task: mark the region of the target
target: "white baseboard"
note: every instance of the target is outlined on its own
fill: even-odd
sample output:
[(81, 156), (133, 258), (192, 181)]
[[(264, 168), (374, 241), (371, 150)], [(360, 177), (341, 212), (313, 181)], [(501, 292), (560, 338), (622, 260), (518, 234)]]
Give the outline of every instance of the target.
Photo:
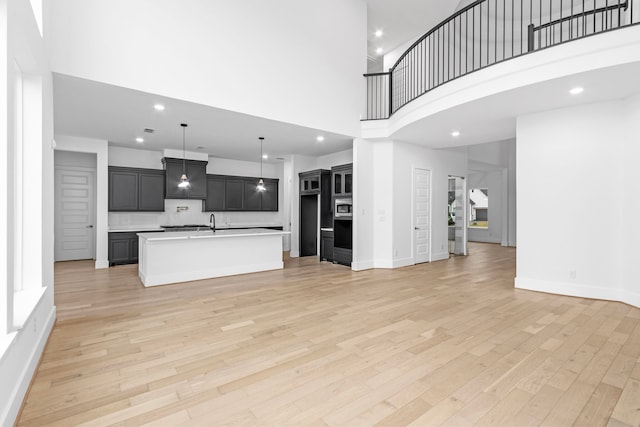
[(374, 267), (374, 262), (370, 260), (368, 261), (352, 262), (352, 263), (351, 267), (353, 271), (361, 271), (371, 269), (375, 268)]
[(432, 253), (431, 256), (431, 262), (450, 259), (449, 258), (450, 256), (448, 252), (440, 252), (436, 253)]
[(299, 256), (299, 251), (295, 251), (291, 250), (289, 256), (293, 258), (298, 258)]
[[(13, 425), (19, 412), (25, 397), (43, 351), (56, 319), (56, 307), (52, 306), (48, 316), (43, 324), (39, 334), (27, 357), (23, 359), (25, 363), (22, 366), (22, 370), (15, 385), (15, 388), (11, 391), (9, 400), (6, 404), (0, 417), (0, 425), (4, 426)], [(35, 322), (35, 319), (30, 318), (25, 328), (32, 328), (31, 322)], [(14, 343), (9, 351), (16, 351), (15, 346), (20, 344)], [(21, 341), (18, 335), (15, 341)]]
[(590, 286), (582, 284), (552, 281), (547, 281), (536, 279), (515, 277), (515, 288), (520, 289), (577, 297), (616, 301), (622, 302), (633, 306), (640, 307), (640, 294), (631, 292), (617, 288)]
[(96, 260), (95, 263), (95, 269), (100, 269), (109, 268), (109, 261), (107, 260)]
[(414, 258), (410, 257), (412, 258), (395, 259), (392, 263), (393, 267), (391, 268), (399, 268), (408, 266), (415, 265), (415, 263)]

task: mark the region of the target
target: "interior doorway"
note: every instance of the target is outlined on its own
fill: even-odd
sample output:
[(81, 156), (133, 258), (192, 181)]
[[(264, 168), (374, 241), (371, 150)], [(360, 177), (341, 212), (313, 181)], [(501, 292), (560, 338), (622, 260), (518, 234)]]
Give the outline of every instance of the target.
[(467, 196), (466, 181), (463, 177), (449, 176), (448, 181), (448, 227), (449, 253), (456, 255), (467, 255), (468, 250), (467, 239)]
[(96, 235), (95, 225), (96, 221), (96, 154), (56, 151), (54, 156), (55, 162), (54, 188), (55, 194), (54, 217), (54, 257), (55, 261), (95, 259)]
[(430, 196), (430, 170), (414, 168), (413, 187), (413, 250), (414, 264), (422, 263), (430, 261), (430, 207), (431, 203)]

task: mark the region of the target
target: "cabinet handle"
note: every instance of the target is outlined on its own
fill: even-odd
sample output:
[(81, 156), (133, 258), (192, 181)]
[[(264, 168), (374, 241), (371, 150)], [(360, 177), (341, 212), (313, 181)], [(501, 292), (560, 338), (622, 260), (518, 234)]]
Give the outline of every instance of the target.
[(95, 226), (91, 225), (87, 225), (86, 228), (92, 228)]

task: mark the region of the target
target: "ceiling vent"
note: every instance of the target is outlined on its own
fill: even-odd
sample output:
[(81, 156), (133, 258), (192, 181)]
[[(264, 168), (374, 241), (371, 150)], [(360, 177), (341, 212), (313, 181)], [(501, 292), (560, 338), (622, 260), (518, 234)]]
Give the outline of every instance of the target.
[(145, 128), (144, 131), (144, 133), (148, 133), (151, 134), (155, 132), (155, 130), (150, 128)]

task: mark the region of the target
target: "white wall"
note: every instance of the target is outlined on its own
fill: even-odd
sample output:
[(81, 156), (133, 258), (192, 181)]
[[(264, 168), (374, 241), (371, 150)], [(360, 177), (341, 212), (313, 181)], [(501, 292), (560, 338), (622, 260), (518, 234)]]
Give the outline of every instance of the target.
[(98, 0), (58, 0), (49, 4), (52, 12), (49, 28), (52, 70), (56, 72), (308, 127), (349, 135), (357, 135), (360, 131), (359, 119), (365, 96), (362, 74), (366, 72), (366, 3), (362, 0), (327, 0), (320, 2), (301, 2), (297, 0), (274, 0), (267, 2), (259, 0), (221, 0), (213, 2), (206, 0), (135, 2), (120, 0), (106, 2)]
[(413, 264), (413, 172), (415, 168), (428, 169), (431, 173), (431, 214), (432, 220), (430, 250), (432, 261), (448, 258), (448, 229), (447, 222), (448, 175), (466, 176), (467, 168), (467, 157), (466, 152), (435, 150), (401, 142), (356, 140), (354, 157), (356, 222), (354, 253), (354, 271), (369, 268), (394, 268)]
[[(6, 36), (0, 38), (0, 100), (0, 140), (5, 141), (0, 146), (0, 166), (8, 179), (4, 180), (0, 192), (0, 271), (2, 275), (0, 282), (0, 379), (0, 425), (13, 425), (55, 319), (55, 308), (53, 304), (53, 235), (42, 230), (53, 230), (53, 152), (51, 145), (53, 138), (53, 111), (51, 75), (45, 57), (37, 23), (28, 0), (12, 1), (0, 0), (0, 25)], [(37, 297), (26, 305), (20, 305), (26, 292), (16, 289), (13, 244), (18, 237), (16, 229), (20, 223), (27, 224), (32, 228), (23, 233), (23, 248), (32, 251), (25, 267), (32, 271), (25, 276), (24, 291), (36, 291)], [(14, 161), (20, 129), (24, 143), (25, 174), (31, 175), (21, 181), (11, 174), (16, 170)], [(16, 106), (17, 96), (13, 86), (16, 74), (13, 64), (14, 60), (28, 82), (24, 93), (25, 105)], [(18, 191), (23, 191), (25, 209), (20, 219), (16, 213), (14, 199)], [(16, 124), (21, 113), (25, 126)], [(20, 322), (16, 322), (17, 315), (21, 317)]]
[(394, 164), (394, 249), (398, 252), (394, 256), (394, 262), (395, 266), (413, 264), (413, 226), (412, 222), (413, 202), (413, 169), (418, 168), (431, 170), (431, 236), (430, 248), (431, 260), (435, 261), (448, 258), (448, 179), (449, 175), (465, 177), (467, 173), (467, 154), (441, 150), (433, 150), (406, 143), (395, 143)]
[(637, 240), (640, 234), (634, 224), (635, 211), (631, 208), (638, 205), (635, 195), (640, 173), (637, 167), (638, 143), (638, 119), (640, 115), (640, 103), (637, 96), (634, 100), (600, 103), (551, 111), (519, 117), (517, 125), (518, 242), (516, 287), (563, 294), (624, 301), (640, 307), (640, 291), (637, 278)]

